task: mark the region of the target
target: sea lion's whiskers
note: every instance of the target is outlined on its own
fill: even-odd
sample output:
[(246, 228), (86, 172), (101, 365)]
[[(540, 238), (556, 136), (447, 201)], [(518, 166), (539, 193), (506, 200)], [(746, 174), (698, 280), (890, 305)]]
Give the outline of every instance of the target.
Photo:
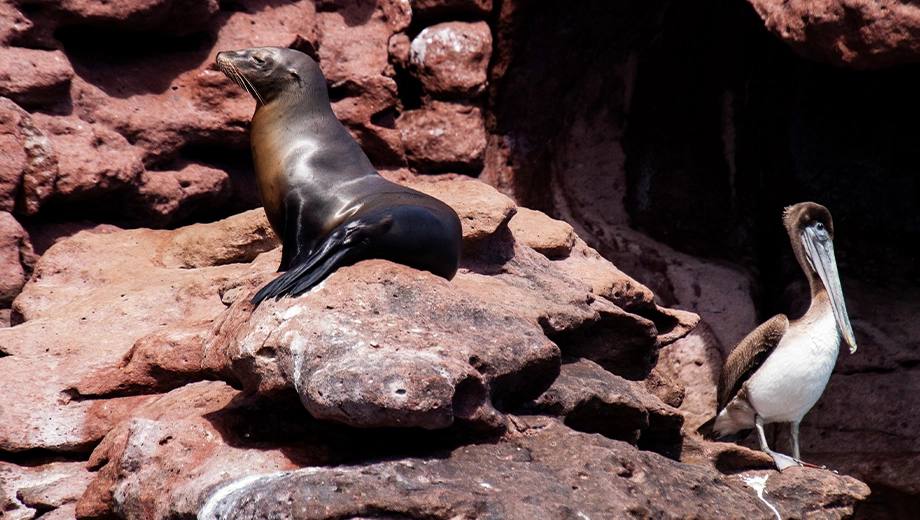
[(259, 102), (260, 104), (264, 105), (265, 103), (263, 99), (256, 89), (248, 79), (237, 71), (238, 77), (248, 85), (248, 87), (241, 85), (244, 90), (248, 90)]

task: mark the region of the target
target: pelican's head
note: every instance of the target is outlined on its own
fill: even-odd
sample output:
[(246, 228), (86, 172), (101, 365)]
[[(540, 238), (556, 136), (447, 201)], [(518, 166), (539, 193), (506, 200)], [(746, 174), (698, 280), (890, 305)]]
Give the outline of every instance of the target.
[(842, 335), (850, 348), (850, 352), (854, 353), (857, 347), (854, 333), (847, 314), (836, 264), (833, 244), (834, 230), (831, 214), (824, 206), (811, 202), (804, 202), (785, 208), (783, 220), (797, 258), (810, 281), (813, 297), (822, 290), (826, 292), (835, 318)]

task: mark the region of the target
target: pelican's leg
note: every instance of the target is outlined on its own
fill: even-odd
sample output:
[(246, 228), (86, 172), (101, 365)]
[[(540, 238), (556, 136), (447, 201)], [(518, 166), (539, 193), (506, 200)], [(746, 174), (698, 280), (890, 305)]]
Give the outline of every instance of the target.
[(799, 430), (800, 422), (790, 422), (790, 432), (792, 437), (793, 449), (793, 456), (799, 465), (812, 468), (827, 469), (826, 466), (821, 466), (801, 461), (800, 451)]
[(765, 434), (763, 418), (759, 414), (755, 414), (755, 424), (759, 438), (761, 450), (773, 458), (776, 468), (781, 471), (789, 467), (796, 466), (802, 466), (803, 464), (799, 459), (771, 450), (768, 445)]

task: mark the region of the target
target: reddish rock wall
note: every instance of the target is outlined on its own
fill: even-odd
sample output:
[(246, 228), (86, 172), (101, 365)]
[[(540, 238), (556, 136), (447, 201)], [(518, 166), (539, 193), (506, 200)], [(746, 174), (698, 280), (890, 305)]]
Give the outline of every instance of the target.
[[(46, 471), (84, 488), (89, 477), (75, 464), (24, 471), (14, 451), (37, 448), (66, 452), (78, 460), (118, 423), (118, 439), (183, 426), (144, 423), (163, 420), (146, 394), (164, 392), (203, 377), (168, 352), (202, 343), (211, 316), (240, 297), (222, 284), (273, 240), (264, 226), (244, 224), (208, 242), (196, 231), (153, 235), (175, 243), (153, 256), (166, 268), (193, 269), (174, 279), (186, 290), (181, 297), (120, 302), (133, 280), (66, 274), (67, 266), (35, 263), (53, 244), (84, 229), (100, 237), (127, 227), (174, 228), (194, 222), (210, 222), (258, 206), (246, 133), (254, 102), (211, 66), (217, 51), (259, 45), (295, 47), (316, 57), (327, 78), (334, 109), (378, 167), (404, 179), (415, 173), (457, 173), (482, 179), (520, 203), (566, 221), (571, 227), (523, 209), (509, 222), (514, 205), (483, 194), (470, 205), (480, 229), (469, 229), (467, 252), (498, 247), (488, 240), (502, 225), (529, 249), (498, 254), (570, 268), (614, 307), (579, 308), (562, 286), (526, 287), (468, 274), (453, 282), (498, 307), (511, 293), (564, 355), (592, 360), (604, 375), (642, 380), (649, 391), (683, 412), (688, 425), (700, 423), (712, 406), (718, 359), (765, 316), (802, 307), (802, 283), (778, 219), (783, 205), (811, 198), (830, 207), (838, 224), (838, 260), (860, 350), (854, 357), (843, 355), (825, 396), (801, 427), (806, 457), (867, 480), (876, 492), (858, 516), (895, 519), (919, 506), (917, 480), (898, 468), (915, 466), (920, 451), (914, 418), (901, 418), (900, 410), (912, 408), (919, 353), (917, 265), (912, 245), (920, 236), (914, 146), (918, 138), (916, 16), (910, 3), (725, 1), (577, 3), (560, 10), (556, 2), (503, 0), (207, 0), (107, 2), (5, 0), (0, 9), (0, 325), (23, 323), (8, 331), (27, 331), (52, 318), (50, 330), (72, 335), (76, 322), (47, 314), (41, 299), (25, 294), (9, 309), (29, 277), (64, 280), (56, 291), (69, 302), (87, 291), (76, 283), (108, 288), (91, 295), (103, 311), (186, 319), (177, 330), (154, 332), (142, 317), (133, 331), (101, 329), (81, 339), (104, 350), (99, 358), (70, 360), (43, 371), (79, 379), (80, 386), (56, 376), (34, 393), (14, 384), (10, 399), (37, 403), (12, 413), (34, 427), (11, 431), (0, 457), (17, 489), (28, 489)], [(523, 409), (558, 412), (565, 424), (673, 455), (674, 439), (651, 434), (657, 409), (616, 382), (604, 381), (596, 396), (573, 392), (577, 363), (567, 361), (555, 386)], [(458, 416), (485, 429), (495, 428), (489, 407), (505, 398), (491, 376), (474, 376), (447, 362), (444, 393), (465, 381), (469, 404)], [(76, 491), (48, 498), (35, 489), (0, 505), (10, 511), (73, 515)], [(14, 382), (30, 378), (21, 366), (50, 341), (47, 331), (18, 346), (0, 345), (0, 357)], [(696, 312), (705, 324), (655, 355), (657, 348), (687, 332), (655, 304)], [(92, 378), (88, 372), (116, 362), (131, 347), (126, 379)], [(619, 428), (589, 423), (597, 408), (624, 410)], [(273, 455), (250, 466), (268, 471), (301, 467)], [(82, 516), (110, 514), (105, 489), (97, 487), (102, 503), (83, 505)], [(246, 356), (207, 372), (231, 381)], [(32, 413), (45, 407), (62, 422), (45, 425)], [(201, 426), (207, 405), (190, 416), (204, 436), (215, 426)], [(61, 248), (92, 248), (89, 233)], [(252, 236), (237, 247), (223, 248), (225, 236)], [(635, 279), (617, 286), (609, 275), (622, 269)], [(251, 452), (213, 448), (245, 459)], [(517, 277), (527, 270), (512, 262), (507, 266)], [(686, 460), (697, 450), (684, 438)], [(226, 273), (199, 269), (225, 264)], [(150, 511), (134, 503), (122, 511)], [(586, 319), (599, 326), (578, 331)]]

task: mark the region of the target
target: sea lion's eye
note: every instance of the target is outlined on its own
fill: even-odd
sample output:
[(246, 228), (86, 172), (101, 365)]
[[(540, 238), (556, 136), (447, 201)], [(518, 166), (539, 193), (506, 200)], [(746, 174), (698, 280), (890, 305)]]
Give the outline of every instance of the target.
[(262, 59), (257, 56), (253, 55), (252, 57), (255, 62), (259, 65), (263, 65), (265, 64), (265, 60)]

